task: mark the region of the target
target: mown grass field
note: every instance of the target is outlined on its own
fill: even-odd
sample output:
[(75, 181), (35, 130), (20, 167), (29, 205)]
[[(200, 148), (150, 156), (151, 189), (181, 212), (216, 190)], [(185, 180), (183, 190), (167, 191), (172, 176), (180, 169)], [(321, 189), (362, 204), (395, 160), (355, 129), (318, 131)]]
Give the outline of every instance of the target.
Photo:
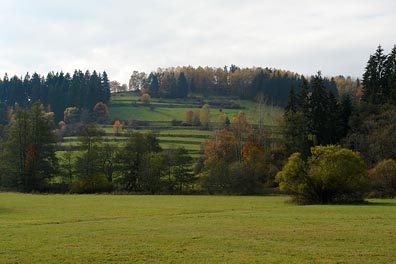
[[(117, 95), (113, 96), (109, 105), (110, 119), (131, 120), (148, 121), (152, 122), (157, 121), (166, 121), (170, 122), (174, 119), (184, 121), (185, 113), (190, 110), (194, 111), (200, 109), (200, 104), (197, 100), (191, 99), (178, 100), (176, 99), (152, 99), (150, 103), (152, 107), (141, 105), (137, 96), (123, 96)], [(246, 100), (235, 100), (228, 98), (221, 98), (232, 101), (245, 108), (243, 109), (223, 109), (219, 107), (211, 106), (211, 122), (219, 122), (219, 118), (223, 115), (227, 116), (231, 119), (240, 112), (244, 112), (252, 124), (256, 124), (258, 120), (257, 106), (254, 102)], [(283, 113), (283, 109), (269, 105), (264, 107), (264, 114), (263, 116), (265, 124), (270, 125), (276, 125), (280, 115)]]
[(0, 264), (15, 263), (396, 263), (396, 200), (372, 200), (370, 204), (363, 205), (299, 206), (286, 203), (287, 197), (162, 196), (72, 195), (39, 195), (0, 193)]

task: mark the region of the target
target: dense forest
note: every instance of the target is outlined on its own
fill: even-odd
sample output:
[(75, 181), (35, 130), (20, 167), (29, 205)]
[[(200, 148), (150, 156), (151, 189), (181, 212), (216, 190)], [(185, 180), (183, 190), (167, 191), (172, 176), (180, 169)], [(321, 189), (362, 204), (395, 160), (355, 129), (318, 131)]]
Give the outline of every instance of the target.
[[(76, 107), (80, 109), (84, 109), (91, 111), (96, 103), (100, 102), (107, 103), (110, 98), (110, 86), (108, 77), (106, 72), (99, 74), (94, 70), (91, 74), (88, 70), (84, 73), (80, 70), (76, 71), (72, 74), (60, 72), (55, 73), (53, 72), (48, 73), (46, 77), (41, 76), (35, 72), (32, 76), (26, 74), (24, 78), (15, 76), (9, 78), (7, 73), (0, 82), (0, 103), (5, 107), (13, 107), (17, 104), (20, 107), (32, 106), (35, 102), (40, 102), (50, 111), (54, 112), (56, 121), (63, 120), (64, 114), (64, 110), (68, 107)], [(5, 122), (4, 117), (1, 122)]]
[[(380, 46), (369, 59), (361, 82), (340, 76), (332, 79), (324, 78), (320, 72), (308, 78), (288, 72), (261, 68), (243, 69), (234, 66), (229, 69), (197, 68), (188, 67), (160, 70), (147, 76), (136, 72), (132, 75), (130, 86), (135, 90), (141, 90), (153, 96), (182, 98), (194, 94), (233, 96), (252, 99), (259, 94), (263, 94), (285, 106), (284, 119), (277, 125), (283, 133), (275, 145), (272, 141), (274, 136), (264, 128), (250, 123), (243, 111), (226, 120), (212, 131), (212, 135), (202, 147), (200, 158), (194, 160), (183, 147), (167, 149), (161, 149), (156, 133), (128, 132), (126, 142), (115, 146), (105, 142), (104, 133), (97, 125), (79, 118), (73, 121), (78, 108), (92, 109), (93, 120), (100, 122), (100, 117), (106, 116), (110, 91), (107, 75), (76, 71), (72, 77), (67, 74), (49, 74), (45, 79), (36, 74), (23, 80), (16, 77), (1, 80), (2, 118), (0, 151), (3, 162), (0, 168), (0, 183), (2, 188), (27, 192), (40, 191), (90, 193), (101, 192), (154, 193), (190, 193), (261, 194), (281, 191), (291, 194), (297, 203), (331, 203), (360, 201), (368, 195), (379, 197), (394, 197), (396, 193), (396, 132), (396, 47), (386, 56)], [(59, 138), (66, 133), (65, 124), (56, 127), (54, 122), (64, 118), (69, 127), (78, 126), (71, 134), (78, 137), (78, 155), (74, 156), (66, 149), (61, 157), (56, 156), (55, 134)], [(199, 110), (200, 117), (210, 117), (207, 104)], [(115, 136), (119, 135), (120, 121), (115, 121), (114, 126)], [(210, 120), (201, 120), (206, 124), (205, 129), (210, 129)], [(343, 87), (338, 94), (336, 83)]]

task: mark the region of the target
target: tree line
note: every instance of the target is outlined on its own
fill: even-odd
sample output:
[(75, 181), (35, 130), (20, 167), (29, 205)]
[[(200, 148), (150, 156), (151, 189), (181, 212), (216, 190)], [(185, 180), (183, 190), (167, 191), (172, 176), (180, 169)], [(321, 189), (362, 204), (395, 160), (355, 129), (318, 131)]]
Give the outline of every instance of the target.
[(30, 107), (17, 109), (13, 114), (11, 124), (3, 134), (0, 146), (2, 162), (0, 169), (0, 186), (7, 189), (25, 192), (60, 192), (89, 193), (117, 191), (139, 193), (180, 193), (189, 192), (194, 189), (195, 177), (192, 172), (193, 159), (183, 147), (169, 150), (162, 150), (155, 134), (134, 132), (129, 134), (126, 143), (119, 146), (110, 145), (103, 141), (103, 133), (93, 124), (85, 124), (80, 128), (77, 154), (70, 150), (62, 151), (60, 156), (56, 155), (57, 148), (55, 143), (54, 124), (54, 114), (46, 112), (42, 104), (37, 103)]
[[(220, 68), (204, 67), (195, 68), (190, 66), (186, 67), (168, 68), (158, 70), (147, 75), (144, 73), (136, 71), (131, 75), (129, 85), (131, 90), (144, 89), (151, 97), (176, 98), (185, 98), (189, 95), (200, 95), (207, 96), (212, 95), (231, 96), (243, 99), (256, 99), (259, 94), (266, 96), (267, 100), (279, 105), (285, 105), (287, 101), (287, 94), (291, 86), (300, 87), (303, 80), (303, 76), (293, 72), (282, 70), (267, 68), (241, 68), (233, 65), (229, 67)], [(323, 78), (323, 85), (337, 96), (337, 85), (334, 79)], [(308, 78), (308, 85), (311, 85), (310, 78)], [(339, 79), (340, 84), (343, 81)]]
[(8, 107), (14, 107), (16, 103), (19, 107), (25, 107), (32, 106), (35, 102), (39, 102), (55, 114), (55, 120), (59, 121), (63, 119), (64, 110), (68, 107), (76, 107), (80, 109), (92, 110), (96, 103), (100, 102), (107, 103), (110, 99), (110, 86), (108, 77), (106, 72), (99, 74), (94, 70), (91, 74), (88, 70), (84, 73), (80, 70), (76, 70), (72, 75), (68, 73), (58, 72), (57, 73), (51, 72), (45, 77), (35, 73), (33, 75), (27, 74), (23, 77), (13, 76), (10, 79), (6, 73), (4, 77), (0, 82), (0, 100), (1, 108)]
[(396, 104), (396, 45), (388, 55), (384, 54), (384, 49), (379, 45), (375, 53), (376, 54), (371, 55), (369, 59), (363, 75), (363, 96), (362, 98), (365, 102), (377, 105), (380, 104), (384, 104), (388, 103), (392, 104)]

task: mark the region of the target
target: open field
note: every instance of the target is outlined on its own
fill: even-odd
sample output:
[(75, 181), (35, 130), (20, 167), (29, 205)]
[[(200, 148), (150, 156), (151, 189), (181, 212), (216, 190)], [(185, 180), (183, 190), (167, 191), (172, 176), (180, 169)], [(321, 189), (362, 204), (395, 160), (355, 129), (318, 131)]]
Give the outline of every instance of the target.
[[(124, 96), (117, 95), (113, 96), (109, 105), (110, 117), (112, 119), (129, 120), (150, 121), (148, 122), (159, 121), (166, 121), (170, 122), (174, 119), (183, 121), (187, 111), (192, 110), (194, 111), (199, 109), (201, 105), (196, 99), (152, 99), (150, 103), (152, 107), (142, 105), (138, 101), (140, 97), (134, 96)], [(257, 106), (254, 102), (246, 100), (237, 100), (224, 97), (223, 99), (234, 102), (245, 109), (224, 109), (220, 107), (211, 106), (211, 122), (219, 122), (219, 117), (223, 115), (228, 116), (230, 119), (240, 112), (246, 113), (250, 123), (257, 124), (258, 120)], [(264, 107), (264, 121), (266, 125), (276, 125), (279, 117), (283, 113), (283, 109), (269, 105)], [(209, 100), (211, 98), (205, 98), (205, 100)]]
[(233, 197), (211, 196), (130, 196), (96, 195), (36, 195), (0, 193), (0, 260), (1, 264), (16, 263), (396, 263), (395, 255), (396, 249), (396, 200), (372, 200), (370, 204), (364, 205), (298, 206), (285, 203), (286, 197)]

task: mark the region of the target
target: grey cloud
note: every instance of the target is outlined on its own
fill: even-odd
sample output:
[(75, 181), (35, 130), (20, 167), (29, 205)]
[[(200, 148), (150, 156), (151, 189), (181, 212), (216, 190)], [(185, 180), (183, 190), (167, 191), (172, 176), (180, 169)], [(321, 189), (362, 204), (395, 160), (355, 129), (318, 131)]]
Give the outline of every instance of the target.
[(342, 74), (360, 76), (369, 55), (381, 42), (388, 51), (395, 42), (396, 36), (393, 26), (396, 22), (396, 2), (389, 0), (368, 1), (349, 0), (318, 1), (308, 0), (297, 1), (287, 0), (280, 1), (252, 0), (243, 1), (235, 0), (214, 0), (192, 1), (172, 0), (168, 1), (156, 0), (139, 1), (115, 0), (89, 1), (65, 0), (47, 0), (29, 1), (18, 0), (5, 2), (0, 11), (0, 23), (4, 26), (0, 46), (0, 74), (6, 72), (18, 74), (35, 71), (45, 73), (51, 70), (72, 71), (76, 68), (106, 70), (112, 78), (126, 83), (132, 70), (150, 71), (160, 67), (184, 65), (206, 65), (219, 67), (233, 63), (242, 66), (265, 66), (288, 69), (305, 74), (312, 74), (321, 69), (327, 75)]

